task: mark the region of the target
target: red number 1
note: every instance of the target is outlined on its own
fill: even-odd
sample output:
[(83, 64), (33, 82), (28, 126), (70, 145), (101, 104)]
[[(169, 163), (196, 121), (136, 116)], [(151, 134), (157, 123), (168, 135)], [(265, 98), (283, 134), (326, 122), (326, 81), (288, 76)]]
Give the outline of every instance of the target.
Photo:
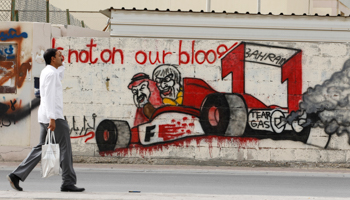
[[(297, 111), (299, 108), (298, 104), (302, 97), (302, 67), (301, 63), (302, 57), (302, 53), (303, 52), (299, 51), (282, 65), (281, 74), (282, 72), (282, 77), (281, 84), (287, 80), (288, 80), (287, 84), (288, 104), (288, 112)], [(231, 74), (232, 76), (232, 93), (245, 94), (245, 81), (244, 77), (245, 59), (245, 43), (241, 43), (240, 45), (235, 48), (230, 52), (222, 58), (221, 62), (222, 70), (222, 79)], [(249, 108), (249, 102), (247, 102), (248, 106)]]

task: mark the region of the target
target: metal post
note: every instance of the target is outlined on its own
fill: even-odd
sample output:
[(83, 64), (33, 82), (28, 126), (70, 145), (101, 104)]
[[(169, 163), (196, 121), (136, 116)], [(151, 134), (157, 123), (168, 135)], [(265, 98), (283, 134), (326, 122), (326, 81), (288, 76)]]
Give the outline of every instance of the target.
[(206, 12), (210, 12), (210, 10), (211, 0), (206, 0)]
[(339, 7), (339, 5), (340, 1), (338, 0), (337, 1), (337, 14), (336, 15), (341, 13)]
[(15, 20), (18, 21), (19, 21), (18, 10), (15, 10)]
[(12, 0), (11, 3), (11, 21), (15, 21), (15, 0)]
[(67, 24), (70, 25), (70, 18), (69, 9), (66, 9), (67, 20)]
[(311, 0), (309, 0), (308, 11), (308, 15), (312, 14), (311, 13)]
[(85, 27), (84, 22), (82, 19), (81, 23), (83, 28)]
[(258, 5), (257, 6), (258, 12), (261, 12), (261, 0), (256, 0), (258, 1)]
[(50, 23), (50, 18), (49, 20), (50, 15), (49, 10), (49, 0), (46, 0), (46, 22), (49, 23)]

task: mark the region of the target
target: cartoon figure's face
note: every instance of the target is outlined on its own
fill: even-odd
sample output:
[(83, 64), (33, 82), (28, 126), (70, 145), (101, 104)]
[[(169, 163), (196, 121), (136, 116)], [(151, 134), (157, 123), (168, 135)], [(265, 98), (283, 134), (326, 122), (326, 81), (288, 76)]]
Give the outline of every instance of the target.
[(174, 75), (172, 74), (168, 74), (165, 76), (158, 75), (155, 80), (158, 88), (162, 97), (163, 98), (167, 98), (176, 99), (177, 94), (178, 90), (177, 89), (179, 85), (179, 84), (175, 82)]
[(149, 82), (147, 81), (145, 81), (140, 84), (131, 88), (133, 95), (134, 102), (137, 108), (138, 107), (143, 107), (147, 102), (148, 104), (149, 98), (151, 94), (149, 87), (148, 88)]

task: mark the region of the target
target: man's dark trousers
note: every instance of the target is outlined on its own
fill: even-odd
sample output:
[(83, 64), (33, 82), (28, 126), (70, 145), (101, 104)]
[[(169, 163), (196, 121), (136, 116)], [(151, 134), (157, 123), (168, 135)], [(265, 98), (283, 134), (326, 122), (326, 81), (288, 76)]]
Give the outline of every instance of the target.
[[(69, 132), (69, 127), (67, 121), (62, 119), (58, 119), (54, 121), (56, 122), (56, 127), (54, 132), (56, 141), (59, 145), (60, 149), (60, 157), (62, 172), (62, 177), (63, 181), (62, 186), (75, 185), (76, 183), (76, 175), (73, 166), (72, 150)], [(33, 169), (39, 162), (41, 159), (42, 145), (44, 145), (46, 136), (48, 131), (49, 124), (40, 123), (41, 128), (40, 133), (40, 141), (38, 145), (34, 147), (28, 156), (22, 162), (12, 173), (18, 176), (23, 182)]]

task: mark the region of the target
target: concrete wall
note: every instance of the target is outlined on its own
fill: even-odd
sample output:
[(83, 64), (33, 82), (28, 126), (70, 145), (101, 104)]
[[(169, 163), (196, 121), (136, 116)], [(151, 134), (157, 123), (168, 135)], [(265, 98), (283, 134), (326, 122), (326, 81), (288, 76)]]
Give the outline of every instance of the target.
[(173, 160), (178, 163), (184, 160), (203, 162), (236, 161), (272, 163), (277, 162), (311, 162), (348, 163), (350, 158), (349, 133), (349, 64), (350, 43), (318, 42), (249, 41), (230, 39), (223, 40), (195, 39), (169, 39), (118, 37), (111, 38), (95, 37), (56, 37), (59, 31), (48, 24), (34, 23), (2, 23), (0, 63), (2, 72), (0, 80), (3, 97), (1, 104), (1, 134), (0, 155), (2, 161), (18, 161), (23, 159), (38, 140), (37, 103), (34, 93), (34, 77), (38, 77), (43, 66), (42, 53), (46, 48), (51, 47), (62, 49), (66, 65), (65, 77), (63, 81), (64, 95), (64, 115), (70, 126), (70, 132), (74, 155), (88, 159), (127, 159), (142, 162), (146, 159), (162, 160)]
[(57, 47), (62, 47), (67, 65), (64, 82), (64, 114), (71, 127), (71, 136), (75, 155), (98, 157), (172, 159), (244, 161), (283, 162), (346, 162), (350, 159), (348, 138), (349, 128), (348, 114), (349, 62), (350, 45), (346, 43), (273, 42), (228, 40), (192, 40), (129, 38), (58, 38), (56, 42)]

